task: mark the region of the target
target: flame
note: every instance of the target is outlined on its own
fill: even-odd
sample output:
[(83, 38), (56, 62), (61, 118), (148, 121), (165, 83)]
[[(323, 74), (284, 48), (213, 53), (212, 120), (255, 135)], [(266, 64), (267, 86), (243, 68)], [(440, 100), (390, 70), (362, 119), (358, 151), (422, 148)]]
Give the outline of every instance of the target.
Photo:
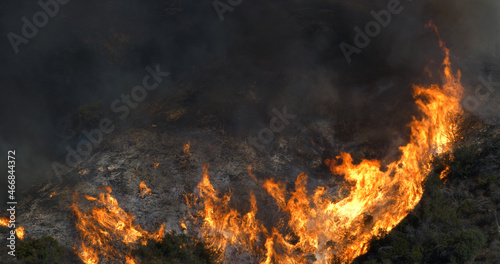
[(191, 155), (190, 152), (190, 143), (189, 141), (184, 145), (183, 149), (183, 153), (186, 154)]
[(8, 222), (9, 222), (8, 218), (0, 218), (0, 227), (2, 226), (6, 227), (8, 226)]
[[(453, 73), (449, 57), (450, 52), (439, 37), (440, 46), (444, 52), (442, 85), (425, 86), (413, 85), (413, 94), (418, 108), (421, 113), (420, 117), (414, 117), (409, 125), (411, 132), (408, 144), (399, 148), (402, 157), (383, 167), (379, 160), (363, 160), (358, 164), (354, 164), (350, 153), (342, 153), (334, 159), (329, 159), (325, 161), (333, 174), (342, 174), (349, 183), (350, 192), (348, 196), (340, 200), (333, 201), (326, 197), (327, 187), (319, 186), (312, 193), (306, 190), (307, 175), (303, 173), (299, 174), (295, 183), (295, 189), (287, 194), (285, 184), (268, 178), (261, 187), (274, 198), (278, 207), (288, 215), (285, 229), (280, 222), (269, 232), (256, 217), (257, 208), (255, 196), (251, 193), (250, 202), (250, 210), (245, 216), (230, 207), (231, 194), (221, 194), (214, 189), (210, 182), (207, 163), (203, 167), (203, 177), (197, 188), (199, 193), (187, 196), (187, 204), (191, 207), (199, 208), (198, 214), (192, 217), (200, 221), (200, 235), (210, 244), (218, 248), (224, 253), (229, 247), (250, 251), (262, 258), (260, 263), (306, 263), (309, 256), (314, 256), (316, 263), (328, 263), (334, 258), (347, 264), (358, 256), (367, 252), (369, 240), (392, 230), (419, 202), (423, 194), (423, 182), (430, 171), (432, 155), (449, 151), (453, 142), (457, 124), (456, 117), (462, 114), (460, 103), (463, 91), (460, 81), (460, 72)], [(250, 176), (254, 178), (249, 165), (248, 171)]]
[(259, 232), (266, 230), (260, 221), (256, 219), (257, 208), (255, 195), (251, 193), (250, 200), (251, 207), (249, 212), (243, 215), (235, 210), (230, 208), (229, 203), (231, 196), (230, 194), (222, 195), (215, 190), (210, 182), (208, 170), (208, 164), (203, 164), (203, 178), (197, 187), (199, 191), (199, 197), (193, 196), (187, 196), (187, 204), (191, 206), (199, 206), (204, 208), (198, 213), (202, 220), (201, 227), (202, 236), (207, 239), (208, 244), (224, 252), (229, 245), (249, 251), (255, 251)]
[(182, 229), (186, 229), (187, 230), (188, 229), (187, 226), (183, 220), (182, 222), (181, 220), (180, 225)]
[(52, 198), (55, 194), (56, 196), (56, 191), (53, 191), (49, 196), (49, 198)]
[[(20, 226), (15, 229), (15, 232), (18, 239), (23, 240), (25, 235), (25, 228)], [(0, 227), (8, 227), (9, 225), (9, 219), (7, 218), (2, 217), (1, 219), (0, 217)]]
[(146, 194), (147, 194), (151, 195), (152, 193), (151, 189), (147, 187), (145, 183), (143, 182), (145, 181), (142, 181), (139, 186), (139, 189), (141, 198), (144, 198)]
[(250, 177), (257, 183), (258, 183), (257, 179), (256, 178), (252, 172), (252, 167), (253, 169), (252, 165), (249, 165), (247, 168), (247, 172)]
[(85, 194), (85, 198), (89, 201), (93, 202), (97, 205), (92, 208), (90, 212), (81, 211), (77, 203), (78, 198), (78, 194), (75, 193), (74, 198), (75, 202), (71, 206), (76, 219), (76, 227), (82, 241), (79, 248), (75, 248), (76, 252), (82, 261), (87, 264), (92, 263), (98, 263), (100, 256), (108, 262), (123, 262), (123, 260), (130, 261), (126, 263), (133, 263), (134, 259), (126, 260), (126, 256), (130, 256), (131, 249), (139, 243), (145, 245), (148, 238), (159, 241), (163, 238), (164, 232), (164, 223), (158, 232), (151, 234), (144, 230), (139, 225), (134, 224), (135, 218), (132, 214), (124, 211), (118, 204), (117, 200), (111, 195), (112, 190), (108, 185), (103, 188), (98, 188), (106, 193), (101, 192), (97, 198)]
[(98, 264), (99, 260), (97, 252), (92, 248), (88, 247), (82, 242), (79, 250), (77, 251), (76, 252), (79, 258), (86, 264)]
[(24, 240), (25, 232), (25, 231), (24, 227), (19, 227), (15, 229), (15, 232), (18, 239), (23, 240)]
[(125, 264), (135, 264), (137, 263), (133, 257), (129, 255), (130, 256), (126, 256), (126, 259)]

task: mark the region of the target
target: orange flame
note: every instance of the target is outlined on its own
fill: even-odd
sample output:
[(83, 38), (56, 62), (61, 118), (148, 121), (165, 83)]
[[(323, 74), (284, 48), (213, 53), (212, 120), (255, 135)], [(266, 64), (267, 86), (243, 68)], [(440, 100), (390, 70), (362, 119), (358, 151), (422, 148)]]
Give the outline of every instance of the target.
[(80, 259), (86, 264), (98, 264), (99, 262), (98, 254), (97, 253), (93, 248), (87, 247), (82, 241), (80, 249), (76, 252)]
[(71, 207), (76, 217), (76, 227), (79, 232), (82, 242), (80, 247), (75, 249), (81, 260), (86, 264), (99, 262), (99, 256), (103, 257), (107, 262), (123, 262), (130, 253), (132, 248), (139, 243), (146, 244), (148, 238), (159, 241), (163, 238), (164, 232), (164, 223), (157, 233), (150, 234), (138, 225), (134, 223), (135, 217), (130, 213), (125, 212), (118, 204), (117, 200), (110, 195), (112, 191), (108, 185), (103, 188), (98, 188), (107, 192), (105, 193), (100, 193), (97, 198), (85, 195), (86, 199), (96, 203), (96, 206), (92, 208), (90, 212), (81, 212), (76, 202), (78, 198), (76, 193), (74, 197), (75, 201)]
[(252, 192), (250, 199), (251, 208), (249, 212), (243, 216), (238, 212), (230, 208), (229, 203), (231, 195), (221, 195), (215, 191), (210, 182), (208, 171), (208, 164), (203, 164), (203, 179), (198, 185), (199, 197), (191, 197), (187, 196), (187, 204), (193, 206), (197, 205), (204, 208), (199, 213), (202, 220), (201, 226), (202, 235), (210, 245), (224, 252), (226, 247), (230, 245), (252, 251), (256, 250), (258, 232), (265, 231), (264, 226), (255, 218), (257, 211), (256, 198)]
[(151, 195), (152, 193), (151, 189), (147, 187), (145, 183), (143, 182), (145, 181), (142, 181), (139, 186), (140, 194), (141, 198), (144, 198), (146, 194), (147, 194)]
[(25, 231), (24, 227), (19, 227), (15, 229), (15, 232), (18, 239), (23, 240), (24, 240), (25, 232)]
[(9, 220), (6, 218), (0, 218), (0, 226), (4, 226), (7, 227), (8, 225)]
[[(428, 87), (413, 85), (413, 94), (421, 114), (420, 118), (415, 117), (409, 125), (411, 132), (409, 143), (399, 148), (401, 155), (399, 159), (387, 165), (383, 169), (379, 160), (363, 160), (358, 164), (354, 164), (350, 154), (342, 153), (335, 159), (325, 161), (332, 173), (344, 175), (351, 184), (349, 196), (340, 200), (332, 201), (325, 196), (327, 188), (319, 186), (311, 194), (306, 190), (307, 174), (301, 173), (297, 178), (294, 191), (287, 194), (285, 184), (269, 179), (263, 183), (262, 188), (274, 198), (279, 208), (289, 216), (286, 228), (274, 227), (270, 233), (256, 217), (257, 209), (255, 195), (251, 195), (250, 211), (244, 216), (229, 206), (231, 194), (219, 194), (211, 185), (208, 173), (208, 165), (203, 165), (203, 177), (198, 186), (198, 195), (187, 196), (188, 206), (200, 208), (199, 214), (193, 217), (201, 220), (200, 233), (207, 242), (224, 252), (229, 246), (250, 251), (262, 257), (262, 263), (307, 263), (307, 257), (313, 255), (318, 263), (328, 263), (334, 257), (344, 262), (350, 262), (358, 256), (367, 252), (369, 240), (392, 230), (416, 205), (421, 199), (423, 192), (422, 184), (430, 170), (432, 155), (450, 151), (457, 123), (455, 118), (463, 113), (459, 104), (464, 90), (460, 82), (460, 72), (453, 74), (449, 57), (449, 51), (439, 38), (445, 57), (443, 64), (443, 86), (433, 85)], [(249, 167), (249, 175), (253, 176)]]

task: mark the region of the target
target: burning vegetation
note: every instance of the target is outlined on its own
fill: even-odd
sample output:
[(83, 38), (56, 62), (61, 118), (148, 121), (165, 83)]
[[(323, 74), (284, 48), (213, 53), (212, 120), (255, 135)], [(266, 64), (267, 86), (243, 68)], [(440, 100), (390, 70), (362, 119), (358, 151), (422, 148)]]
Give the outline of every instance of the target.
[(150, 188), (148, 188), (146, 184), (142, 181), (139, 186), (139, 191), (141, 198), (145, 198), (145, 197), (148, 193), (150, 196), (152, 192)]
[[(460, 72), (453, 73), (449, 59), (449, 51), (440, 40), (445, 56), (443, 63), (442, 85), (432, 85), (428, 87), (414, 85), (413, 92), (421, 117), (415, 117), (409, 125), (411, 134), (408, 144), (399, 148), (401, 157), (383, 168), (379, 160), (363, 160), (358, 164), (354, 164), (350, 153), (342, 153), (334, 159), (325, 160), (333, 175), (343, 175), (350, 184), (350, 195), (339, 201), (331, 201), (325, 197), (326, 187), (317, 187), (311, 194), (307, 190), (307, 176), (304, 172), (297, 176), (294, 190), (288, 191), (283, 183), (268, 179), (262, 184), (262, 188), (273, 198), (281, 211), (286, 212), (288, 217), (284, 224), (278, 223), (274, 226), (268, 228), (256, 218), (258, 207), (253, 193), (250, 199), (250, 210), (244, 215), (229, 206), (232, 193), (222, 194), (216, 191), (211, 184), (207, 165), (203, 165), (203, 178), (198, 185), (197, 193), (187, 197), (188, 206), (202, 209), (192, 217), (199, 221), (200, 237), (224, 253), (230, 248), (235, 248), (239, 251), (249, 251), (261, 257), (261, 263), (305, 263), (309, 260), (314, 260), (318, 263), (327, 263), (331, 261), (350, 262), (358, 256), (367, 252), (369, 241), (390, 231), (416, 206), (423, 194), (423, 183), (430, 171), (432, 159), (435, 155), (450, 151), (457, 128), (456, 117), (462, 114), (460, 103), (463, 91), (460, 81)], [(249, 166), (249, 175), (255, 179)]]
[(109, 186), (105, 186), (102, 190), (98, 197), (94, 197), (85, 195), (85, 199), (96, 204), (89, 212), (81, 211), (78, 202), (78, 194), (74, 194), (74, 202), (72, 209), (76, 218), (76, 227), (79, 233), (81, 241), (75, 248), (80, 259), (86, 264), (99, 263), (99, 259), (103, 259), (107, 262), (119, 262), (134, 263), (131, 253), (132, 249), (139, 244), (145, 245), (149, 239), (157, 241), (161, 241), (164, 235), (164, 226), (163, 224), (157, 232), (151, 233), (142, 229), (142, 227), (135, 223), (135, 217), (130, 213), (124, 211), (118, 204), (117, 200), (111, 195), (112, 191)]

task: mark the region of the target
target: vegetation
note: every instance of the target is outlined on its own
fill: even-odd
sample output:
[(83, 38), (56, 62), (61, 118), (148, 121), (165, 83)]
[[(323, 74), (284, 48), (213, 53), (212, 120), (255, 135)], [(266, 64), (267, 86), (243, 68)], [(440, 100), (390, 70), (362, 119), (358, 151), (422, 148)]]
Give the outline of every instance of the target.
[(141, 259), (143, 264), (207, 264), (218, 263), (218, 259), (220, 258), (220, 253), (216, 250), (212, 248), (205, 243), (199, 241), (195, 238), (182, 234), (177, 234), (174, 232), (170, 233), (167, 233), (162, 242), (149, 241), (148, 245), (140, 247), (132, 253)]
[(16, 256), (22, 263), (31, 264), (53, 264), (62, 263), (61, 259), (63, 251), (62, 248), (56, 239), (48, 236), (43, 237), (26, 241), (19, 241), (16, 248)]

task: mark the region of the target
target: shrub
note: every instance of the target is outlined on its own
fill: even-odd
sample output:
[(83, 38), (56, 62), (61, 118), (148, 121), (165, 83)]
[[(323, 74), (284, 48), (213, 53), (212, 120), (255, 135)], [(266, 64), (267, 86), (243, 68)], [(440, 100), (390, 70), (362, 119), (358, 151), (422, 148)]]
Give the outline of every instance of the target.
[(456, 234), (453, 240), (454, 246), (453, 251), (452, 262), (457, 263), (464, 263), (469, 260), (473, 257), (478, 253), (480, 249), (484, 247), (486, 243), (486, 239), (483, 233), (476, 229), (469, 229)]
[(173, 232), (166, 234), (162, 242), (151, 241), (145, 246), (141, 246), (132, 253), (142, 259), (142, 263), (147, 264), (154, 264), (158, 263), (169, 264), (207, 264), (218, 263), (218, 259), (220, 258), (220, 253), (215, 249), (191, 236), (189, 236)]
[(56, 239), (48, 236), (45, 236), (40, 238), (23, 241), (18, 242), (16, 250), (16, 257), (24, 263), (31, 264), (52, 264), (61, 263), (62, 248)]

